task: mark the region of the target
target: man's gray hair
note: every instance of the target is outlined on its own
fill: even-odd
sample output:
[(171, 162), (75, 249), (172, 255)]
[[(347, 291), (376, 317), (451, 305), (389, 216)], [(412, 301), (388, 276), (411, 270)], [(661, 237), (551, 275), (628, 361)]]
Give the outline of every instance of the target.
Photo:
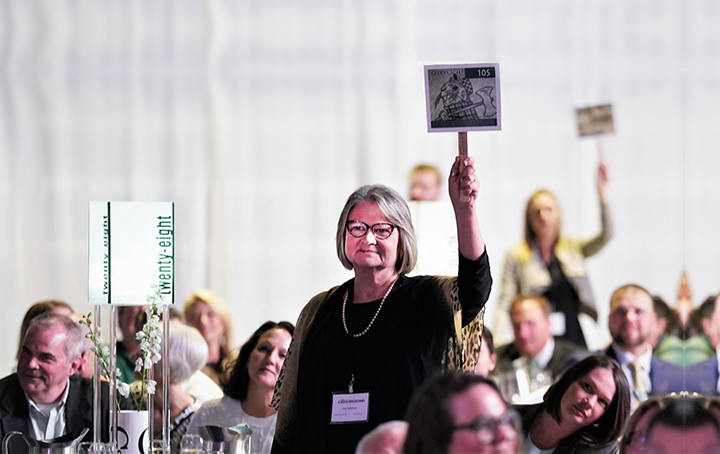
[[(47, 312), (38, 316), (31, 321), (27, 332), (32, 330), (45, 330), (59, 323), (64, 329), (66, 335), (64, 341), (64, 351), (69, 362), (81, 356), (84, 350), (84, 339), (80, 324), (74, 321), (67, 316), (51, 312)], [(27, 333), (25, 337), (27, 340)]]

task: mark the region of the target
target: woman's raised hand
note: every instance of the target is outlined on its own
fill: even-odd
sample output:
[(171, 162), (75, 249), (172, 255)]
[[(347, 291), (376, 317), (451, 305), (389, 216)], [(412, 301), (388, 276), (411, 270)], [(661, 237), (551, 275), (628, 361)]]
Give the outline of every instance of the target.
[(597, 172), (597, 188), (601, 203), (605, 203), (606, 201), (605, 188), (609, 180), (608, 170), (604, 161), (600, 161)]
[(468, 156), (464, 158), (461, 163), (461, 158), (457, 156), (452, 166), (448, 182), (449, 194), (453, 205), (457, 208), (464, 206), (473, 207), (479, 191), (479, 182), (475, 173), (474, 162), (474, 158)]

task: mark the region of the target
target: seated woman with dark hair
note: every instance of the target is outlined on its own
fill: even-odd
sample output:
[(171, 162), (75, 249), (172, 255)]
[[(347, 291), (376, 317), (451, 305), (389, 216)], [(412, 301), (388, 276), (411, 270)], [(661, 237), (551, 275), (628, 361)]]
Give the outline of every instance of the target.
[(516, 410), (521, 414), (523, 430), (527, 435), (525, 445), (525, 454), (548, 453), (601, 454), (618, 452), (617, 440), (630, 411), (630, 387), (621, 366), (614, 360), (604, 355), (592, 355), (570, 367), (546, 392), (540, 404), (517, 406)]
[(240, 349), (238, 357), (227, 379), (223, 379), (221, 384), (226, 396), (220, 399), (208, 401), (197, 411), (188, 429), (188, 433), (197, 433), (197, 427), (205, 425), (214, 425), (224, 427), (231, 427), (241, 423), (247, 424), (252, 431), (252, 452), (262, 454), (270, 452), (275, 429), (277, 413), (275, 409), (269, 406), (275, 385), (294, 333), (294, 325), (284, 321), (277, 323), (269, 321), (259, 327)]
[(519, 417), (513, 410), (509, 410), (496, 385), (493, 381), (479, 375), (459, 372), (450, 372), (434, 376), (426, 381), (414, 394), (405, 417), (408, 424), (407, 434), (403, 448), (404, 454), (449, 454), (472, 453), (514, 454), (520, 452), (520, 424)]

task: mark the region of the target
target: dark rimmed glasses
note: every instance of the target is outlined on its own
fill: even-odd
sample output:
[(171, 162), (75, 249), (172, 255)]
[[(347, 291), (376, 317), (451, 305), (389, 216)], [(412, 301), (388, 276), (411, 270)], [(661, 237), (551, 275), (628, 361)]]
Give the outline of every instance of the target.
[(452, 430), (473, 430), (479, 442), (485, 445), (489, 445), (495, 442), (499, 437), (501, 429), (505, 439), (514, 440), (519, 438), (520, 426), (520, 416), (513, 410), (508, 410), (497, 418), (486, 416), (482, 416), (466, 424), (454, 426)]
[(377, 223), (371, 226), (361, 221), (353, 220), (348, 220), (346, 224), (346, 229), (353, 237), (360, 238), (364, 237), (368, 231), (372, 231), (375, 238), (383, 240), (389, 237), (397, 226), (389, 223)]

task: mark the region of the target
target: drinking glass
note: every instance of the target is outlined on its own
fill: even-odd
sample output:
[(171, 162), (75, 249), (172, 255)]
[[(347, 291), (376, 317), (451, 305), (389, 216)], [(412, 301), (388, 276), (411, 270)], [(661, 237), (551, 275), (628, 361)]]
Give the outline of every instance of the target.
[(76, 451), (77, 454), (115, 454), (111, 444), (107, 443), (81, 442), (83, 443), (78, 444)]
[(164, 442), (163, 440), (153, 440), (152, 445), (152, 454), (170, 454), (171, 450), (169, 444)]
[(181, 454), (197, 454), (201, 452), (202, 448), (203, 440), (199, 435), (195, 434), (184, 434), (181, 440), (180, 446), (180, 450)]

